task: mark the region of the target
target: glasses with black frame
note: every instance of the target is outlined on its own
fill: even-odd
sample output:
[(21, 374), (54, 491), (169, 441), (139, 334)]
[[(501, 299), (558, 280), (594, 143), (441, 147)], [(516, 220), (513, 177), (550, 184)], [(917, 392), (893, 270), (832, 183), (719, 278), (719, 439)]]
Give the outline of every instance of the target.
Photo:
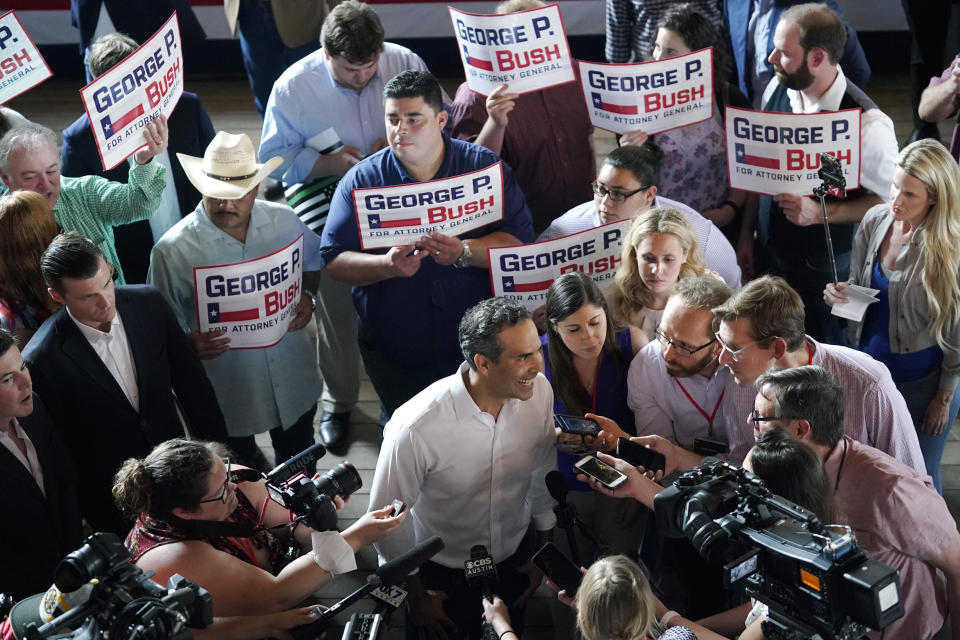
[(595, 179), (591, 184), (594, 194), (601, 199), (608, 195), (613, 202), (622, 202), (631, 197), (641, 192), (648, 190), (653, 185), (647, 185), (633, 191), (622, 191), (618, 189), (610, 189)]
[(230, 482), (232, 481), (231, 464), (229, 458), (221, 458), (226, 468), (226, 478), (219, 494), (215, 497), (204, 499), (198, 501), (199, 504), (218, 502), (227, 503), (227, 494)]
[(698, 347), (692, 347), (672, 340), (658, 327), (655, 331), (655, 335), (661, 346), (664, 351), (671, 345), (675, 351), (681, 355), (691, 356), (716, 343), (716, 338)]

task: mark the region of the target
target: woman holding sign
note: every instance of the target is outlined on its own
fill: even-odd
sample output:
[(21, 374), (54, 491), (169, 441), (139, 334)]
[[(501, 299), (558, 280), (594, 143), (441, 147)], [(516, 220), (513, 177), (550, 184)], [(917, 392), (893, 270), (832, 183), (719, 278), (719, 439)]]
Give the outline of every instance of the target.
[[(723, 115), (724, 105), (752, 108), (737, 87), (725, 81), (728, 64), (717, 28), (692, 5), (684, 4), (671, 8), (660, 21), (655, 41), (652, 46), (651, 59), (655, 61), (687, 54), (713, 46), (713, 84), (715, 100), (713, 118), (656, 135), (655, 141), (664, 153), (658, 190), (665, 196), (688, 205), (712, 221), (735, 244), (738, 239), (736, 225), (731, 226), (746, 201), (747, 193), (729, 187)], [(642, 145), (648, 138), (647, 132), (636, 130), (621, 137), (620, 145)]]
[(867, 212), (853, 241), (849, 283), (828, 284), (823, 297), (828, 306), (849, 301), (844, 290), (851, 284), (878, 290), (879, 304), (870, 304), (862, 321), (850, 323), (850, 342), (886, 365), (908, 406), (916, 428), (928, 473), (932, 476), (937, 490), (942, 493), (939, 468), (946, 439), (960, 408), (960, 217), (960, 168), (945, 147), (932, 139), (923, 139), (902, 149), (895, 164), (890, 203), (877, 205)]
[(605, 293), (611, 304), (611, 315), (616, 323), (639, 327), (648, 339), (654, 335), (667, 301), (679, 279), (690, 276), (702, 276), (707, 272), (695, 231), (685, 216), (674, 209), (655, 207), (646, 211), (635, 219), (623, 243), (622, 260), (613, 282)]

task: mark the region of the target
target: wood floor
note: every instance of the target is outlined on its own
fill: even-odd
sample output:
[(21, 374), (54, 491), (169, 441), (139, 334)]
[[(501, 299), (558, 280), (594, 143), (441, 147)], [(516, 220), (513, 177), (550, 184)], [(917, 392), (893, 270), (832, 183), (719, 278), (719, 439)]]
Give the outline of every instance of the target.
[[(220, 78), (188, 78), (186, 89), (198, 94), (212, 119), (215, 129), (248, 134), (258, 146), (260, 135), (260, 121), (253, 106), (251, 93), (244, 76)], [(369, 490), (379, 449), (380, 433), (377, 426), (378, 404), (376, 395), (368, 379), (364, 375), (359, 402), (353, 414), (352, 438), (346, 457), (359, 468), (364, 485), (342, 513), (342, 523), (346, 526), (366, 510)], [(79, 94), (79, 84), (54, 78), (5, 105), (17, 110), (30, 119), (61, 130), (81, 114), (83, 109)], [(868, 93), (895, 122), (898, 140), (902, 141), (909, 135), (912, 125), (907, 88), (910, 82), (905, 73), (878, 73), (868, 89)], [(960, 447), (954, 430), (947, 446), (942, 466), (944, 494), (954, 518), (960, 516)], [(527, 638), (542, 640), (554, 637), (547, 603), (551, 595), (543, 586), (529, 609)], [(321, 602), (332, 603), (343, 597), (363, 582), (366, 571), (360, 571), (338, 578), (318, 594)], [(595, 141), (598, 157), (602, 157), (614, 147), (613, 135), (598, 130)], [(361, 552), (361, 568), (368, 571), (376, 565), (375, 553), (368, 547)], [(443, 83), (451, 96), (462, 78), (446, 78)], [(323, 469), (332, 466), (341, 459), (329, 455), (319, 464)], [(391, 640), (403, 636), (396, 619), (389, 633)], [(271, 459), (269, 440), (264, 433), (260, 443)], [(951, 127), (945, 124), (941, 126), (942, 140), (949, 140)], [(330, 630), (327, 639), (339, 637), (339, 630)], [(352, 610), (370, 609), (365, 602)], [(339, 623), (345, 623), (349, 615), (342, 615)]]

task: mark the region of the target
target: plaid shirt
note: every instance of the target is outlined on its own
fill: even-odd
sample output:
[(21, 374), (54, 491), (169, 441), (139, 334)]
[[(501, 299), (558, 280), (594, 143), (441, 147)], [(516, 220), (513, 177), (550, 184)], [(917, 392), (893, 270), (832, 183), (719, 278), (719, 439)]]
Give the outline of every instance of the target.
[[(677, 4), (675, 0), (606, 0), (605, 5), (606, 38), (605, 53), (607, 60), (612, 63), (638, 62), (648, 59), (656, 37), (657, 25), (670, 6)], [(693, 0), (689, 4), (702, 13), (715, 25), (724, 25), (717, 1), (705, 0)]]

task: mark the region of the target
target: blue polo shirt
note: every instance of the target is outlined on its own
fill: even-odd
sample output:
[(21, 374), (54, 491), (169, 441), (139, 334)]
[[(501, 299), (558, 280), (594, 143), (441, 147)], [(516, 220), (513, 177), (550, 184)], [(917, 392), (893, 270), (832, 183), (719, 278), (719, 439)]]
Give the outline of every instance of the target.
[[(353, 289), (354, 302), (363, 328), (383, 356), (401, 366), (438, 366), (453, 371), (463, 360), (457, 335), (460, 320), (464, 312), (479, 301), (492, 296), (489, 270), (473, 267), (462, 269), (440, 265), (429, 257), (421, 262), (419, 270), (410, 278), (396, 277)], [(396, 158), (392, 150), (388, 147), (358, 162), (342, 179), (332, 199), (329, 216), (322, 235), (321, 255), (325, 265), (345, 251), (361, 251), (358, 228), (352, 194), (354, 188), (397, 185), (417, 182)], [(502, 220), (459, 235), (461, 239), (478, 238), (497, 231), (508, 233), (527, 243), (533, 240), (532, 218), (512, 170), (503, 163), (504, 215)], [(434, 179), (446, 178), (486, 168), (501, 159), (482, 146), (444, 136), (444, 160)], [(384, 254), (388, 249), (373, 249), (366, 253)]]

